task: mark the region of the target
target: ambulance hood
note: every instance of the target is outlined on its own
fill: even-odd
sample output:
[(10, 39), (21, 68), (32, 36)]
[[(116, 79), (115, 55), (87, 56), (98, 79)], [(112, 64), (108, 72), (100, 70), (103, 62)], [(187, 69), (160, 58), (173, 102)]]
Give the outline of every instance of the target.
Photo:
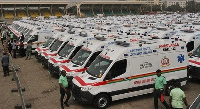
[[(78, 75), (74, 77), (72, 81), (73, 81), (73, 83), (81, 87), (94, 86), (96, 86), (102, 84), (104, 84), (107, 83), (103, 81), (102, 78), (99, 78), (92, 76), (85, 72), (83, 72)], [(101, 81), (103, 82), (98, 82)]]
[(58, 51), (52, 51), (48, 50), (48, 51), (42, 53), (42, 56), (49, 57), (50, 56), (54, 56), (58, 54)]
[(77, 65), (73, 63), (71, 61), (69, 62), (64, 64), (60, 66), (60, 70), (63, 71), (61, 70), (65, 70), (67, 74), (65, 75), (69, 76), (73, 76), (73, 77), (77, 75), (81, 72), (86, 70), (88, 68), (83, 68), (83, 66)]
[(57, 64), (55, 63), (59, 64), (62, 64), (70, 61), (68, 58), (59, 56), (58, 54), (57, 56), (53, 57), (51, 57), (48, 61), (53, 64)]

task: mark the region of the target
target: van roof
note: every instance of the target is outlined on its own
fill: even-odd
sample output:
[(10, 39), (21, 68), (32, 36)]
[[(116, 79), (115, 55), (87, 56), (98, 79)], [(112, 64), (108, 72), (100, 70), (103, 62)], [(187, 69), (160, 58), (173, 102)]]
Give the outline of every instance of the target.
[(166, 49), (166, 51), (171, 50), (175, 47), (176, 49), (173, 50), (182, 51), (185, 49), (186, 49), (185, 44), (183, 41), (177, 41), (173, 42), (166, 40), (161, 39), (157, 39), (157, 43), (156, 41), (148, 41), (140, 43), (136, 43), (129, 46), (124, 46), (126, 47), (119, 45), (114, 45), (110, 46), (102, 51), (101, 55), (103, 56), (106, 55), (105, 57), (109, 57), (110, 60), (114, 60), (122, 58), (126, 58), (141, 55), (139, 56), (155, 53), (160, 52), (164, 52)]

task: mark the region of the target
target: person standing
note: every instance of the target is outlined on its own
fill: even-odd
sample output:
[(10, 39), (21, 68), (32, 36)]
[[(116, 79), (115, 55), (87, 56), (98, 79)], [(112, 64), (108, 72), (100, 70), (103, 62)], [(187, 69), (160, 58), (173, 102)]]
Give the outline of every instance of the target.
[(12, 33), (10, 33), (10, 40), (13, 41), (13, 38), (14, 34)]
[(16, 58), (16, 50), (17, 46), (16, 41), (15, 39), (12, 44), (12, 49), (13, 53), (12, 57), (13, 55), (13, 58)]
[(183, 101), (184, 103), (188, 109), (189, 107), (189, 106), (187, 102), (186, 97), (184, 93), (180, 88), (181, 85), (180, 82), (177, 82), (174, 84), (175, 88), (171, 90), (170, 95), (169, 101), (170, 105), (171, 108), (174, 109), (183, 109)]
[(60, 99), (61, 105), (61, 109), (64, 109), (63, 103), (63, 100), (66, 93), (67, 95), (67, 97), (65, 102), (64, 103), (67, 107), (69, 107), (68, 102), (69, 98), (70, 100), (71, 94), (70, 89), (68, 89), (68, 81), (66, 75), (66, 71), (62, 70), (61, 73), (60, 77), (59, 78), (60, 93), (61, 95)]
[(26, 48), (26, 60), (31, 58), (32, 47), (31, 42), (28, 42), (28, 44)]
[(162, 103), (166, 108), (167, 109), (169, 109), (169, 106), (164, 99), (162, 101), (161, 96), (165, 97), (164, 96), (164, 93), (166, 88), (166, 84), (167, 84), (166, 80), (164, 76), (161, 76), (161, 70), (159, 69), (156, 71), (157, 75), (155, 79), (154, 95), (154, 105), (155, 109), (158, 109), (158, 98), (160, 98), (160, 100)]
[(9, 39), (8, 44), (8, 50), (11, 56), (12, 56), (12, 43)]
[(1, 34), (1, 38), (2, 44), (3, 46), (5, 35), (4, 37), (5, 31), (3, 30)]
[(20, 48), (19, 49), (20, 53), (20, 56), (23, 57), (24, 57), (24, 46), (23, 42), (20, 42), (20, 46), (19, 44)]
[(6, 53), (3, 53), (3, 55), (1, 61), (3, 69), (4, 75), (4, 77), (9, 76), (9, 58)]
[(22, 34), (19, 40), (21, 41), (19, 42), (24, 41), (24, 37), (25, 38), (23, 34), (22, 32)]

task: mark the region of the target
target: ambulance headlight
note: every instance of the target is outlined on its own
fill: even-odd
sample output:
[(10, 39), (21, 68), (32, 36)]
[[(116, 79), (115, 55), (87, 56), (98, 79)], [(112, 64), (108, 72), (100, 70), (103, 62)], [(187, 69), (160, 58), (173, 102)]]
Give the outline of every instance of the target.
[(88, 91), (92, 89), (94, 87), (90, 86), (86, 86), (88, 87), (83, 87), (82, 86), (81, 91)]
[(54, 63), (54, 67), (59, 67), (61, 64), (62, 63)]
[(54, 65), (51, 61), (50, 63), (52, 63), (54, 67), (60, 66), (57, 64), (59, 63), (54, 63)]
[(73, 76), (75, 72), (68, 72), (67, 71), (66, 76)]

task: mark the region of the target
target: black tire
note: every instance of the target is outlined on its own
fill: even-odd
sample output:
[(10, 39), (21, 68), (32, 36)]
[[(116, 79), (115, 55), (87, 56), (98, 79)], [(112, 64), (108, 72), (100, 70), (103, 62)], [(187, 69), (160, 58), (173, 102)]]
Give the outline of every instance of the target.
[(110, 101), (109, 97), (105, 94), (101, 94), (97, 95), (94, 101), (94, 106), (99, 109), (104, 109), (109, 105)]

